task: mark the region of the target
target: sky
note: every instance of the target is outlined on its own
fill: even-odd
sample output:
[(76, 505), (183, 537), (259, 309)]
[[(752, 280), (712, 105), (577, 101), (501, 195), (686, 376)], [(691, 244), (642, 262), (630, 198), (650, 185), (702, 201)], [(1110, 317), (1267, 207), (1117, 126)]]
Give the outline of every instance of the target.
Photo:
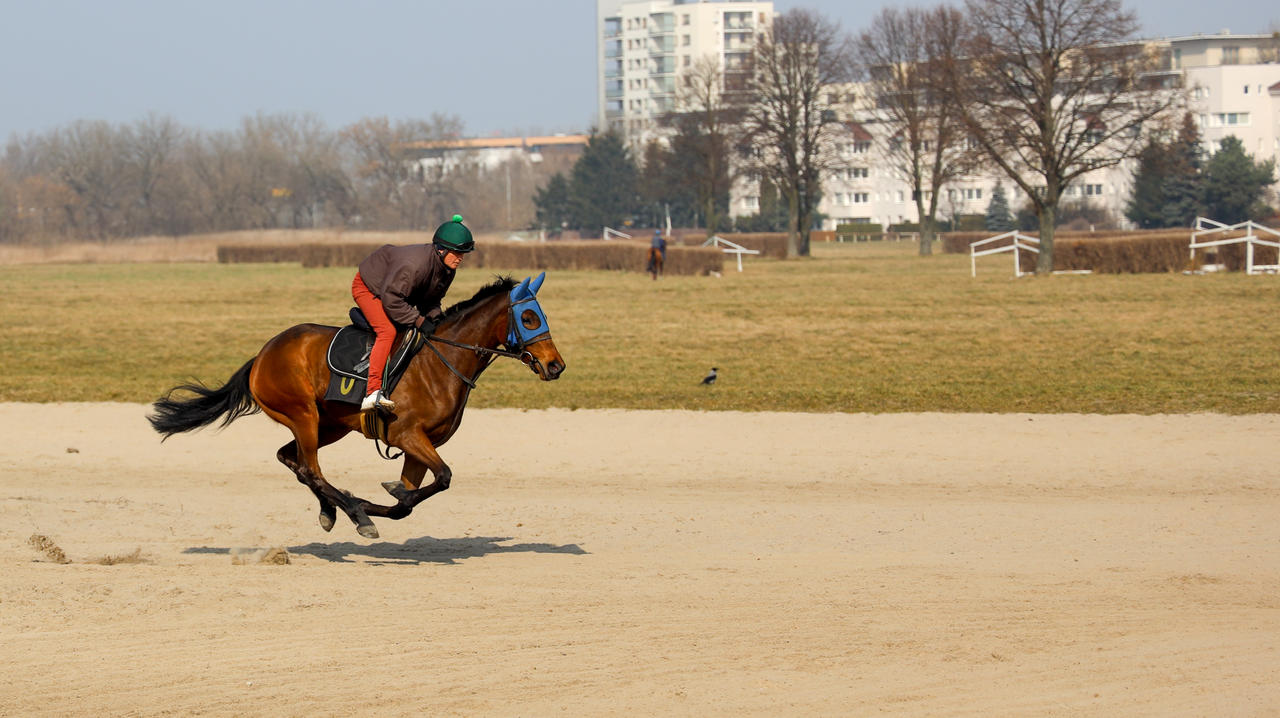
[[(0, 0), (0, 140), (53, 130), (83, 119), (128, 124), (158, 113), (194, 130), (230, 130), (254, 114), (313, 114), (334, 130), (364, 118), (385, 116), (394, 120), (425, 118), (436, 112), (461, 117), (468, 136), (586, 132), (596, 120), (595, 0), (380, 0), (358, 3), (333, 0), (48, 0)], [(1242, 34), (1280, 29), (1280, 4), (1270, 0), (1125, 0), (1125, 6), (1137, 13), (1144, 37), (1210, 34), (1226, 29)], [(888, 2), (884, 0), (774, 0), (777, 12), (799, 7), (815, 10), (856, 33)]]

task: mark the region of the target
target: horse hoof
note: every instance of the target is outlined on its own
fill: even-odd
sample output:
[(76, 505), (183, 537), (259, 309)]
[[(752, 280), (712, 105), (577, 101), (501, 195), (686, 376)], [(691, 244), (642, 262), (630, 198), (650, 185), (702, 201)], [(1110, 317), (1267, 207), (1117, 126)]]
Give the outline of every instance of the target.
[(402, 502), (407, 493), (401, 481), (395, 481), (393, 482), (384, 482), (380, 485), (393, 497)]
[(331, 531), (335, 524), (336, 513), (332, 511), (327, 512), (322, 510), (319, 515), (319, 526), (326, 532)]
[(370, 523), (357, 526), (357, 530), (358, 534), (367, 539), (377, 539), (380, 535), (375, 525)]

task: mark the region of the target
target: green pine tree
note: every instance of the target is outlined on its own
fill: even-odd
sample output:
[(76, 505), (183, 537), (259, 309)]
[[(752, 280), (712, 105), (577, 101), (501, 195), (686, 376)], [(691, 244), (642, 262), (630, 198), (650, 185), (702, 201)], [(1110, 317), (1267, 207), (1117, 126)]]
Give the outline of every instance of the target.
[(558, 172), (551, 177), (546, 186), (537, 190), (533, 199), (535, 205), (537, 222), (540, 227), (556, 230), (566, 226), (576, 226), (572, 221), (569, 198), (569, 185), (563, 173)]
[(1168, 157), (1169, 147), (1152, 138), (1141, 151), (1138, 157), (1138, 165), (1133, 175), (1133, 188), (1125, 210), (1125, 216), (1141, 229), (1157, 228), (1165, 226), (1166, 192), (1166, 181), (1169, 177), (1170, 164)]
[(1164, 200), (1161, 211), (1162, 227), (1191, 227), (1197, 216), (1204, 214), (1201, 139), (1197, 123), (1191, 113), (1185, 113), (1177, 139), (1167, 147), (1165, 180), (1161, 188)]
[(1205, 169), (1204, 192), (1205, 207), (1209, 217), (1220, 222), (1232, 224), (1248, 220), (1260, 207), (1260, 202), (1266, 187), (1275, 181), (1274, 171), (1275, 165), (1274, 159), (1259, 163), (1246, 153), (1240, 140), (1233, 136), (1227, 136), (1222, 141), (1219, 149), (1208, 162)]
[(1015, 223), (1011, 214), (1006, 194), (1001, 183), (997, 182), (992, 192), (991, 199), (986, 211), (985, 222), (985, 230), (1002, 233), (1015, 229)]
[(584, 151), (573, 167), (569, 187), (569, 201), (572, 218), (577, 228), (598, 232), (605, 226), (620, 227), (639, 210), (640, 199), (637, 192), (638, 170), (618, 134), (611, 132), (592, 134)]

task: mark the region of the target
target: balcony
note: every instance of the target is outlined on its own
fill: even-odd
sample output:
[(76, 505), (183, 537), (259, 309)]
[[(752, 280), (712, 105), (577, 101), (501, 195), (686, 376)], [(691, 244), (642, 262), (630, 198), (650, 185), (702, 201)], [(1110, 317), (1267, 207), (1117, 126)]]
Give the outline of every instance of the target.
[(649, 52), (650, 56), (668, 55), (674, 53), (676, 46), (675, 36), (651, 37), (649, 43)]
[(753, 29), (754, 25), (751, 12), (726, 12), (724, 15), (724, 26), (726, 30), (745, 30), (749, 31)]
[(621, 98), (624, 93), (623, 81), (619, 79), (606, 82), (605, 89), (605, 95), (607, 99)]
[(606, 44), (605, 51), (605, 57), (610, 59), (615, 58), (620, 58), (622, 55), (622, 44), (621, 40), (611, 40)]
[(649, 20), (649, 32), (651, 36), (674, 33), (676, 25), (674, 13), (655, 13), (650, 15)]
[(651, 78), (649, 82), (650, 86), (650, 93), (651, 97), (658, 97), (670, 95), (675, 92), (675, 77), (670, 75), (662, 77)]
[(623, 76), (624, 73), (621, 60), (617, 60), (606, 66), (604, 75), (606, 79), (618, 78)]
[(651, 75), (668, 75), (676, 73), (676, 58), (673, 56), (663, 56), (654, 58), (651, 68)]

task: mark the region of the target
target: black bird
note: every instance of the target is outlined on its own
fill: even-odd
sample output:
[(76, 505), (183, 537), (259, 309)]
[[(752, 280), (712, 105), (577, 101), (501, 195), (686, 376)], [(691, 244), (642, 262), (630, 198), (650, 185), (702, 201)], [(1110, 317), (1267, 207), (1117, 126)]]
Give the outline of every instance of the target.
[(713, 385), (717, 378), (717, 367), (712, 367), (708, 375), (701, 380), (701, 385)]

